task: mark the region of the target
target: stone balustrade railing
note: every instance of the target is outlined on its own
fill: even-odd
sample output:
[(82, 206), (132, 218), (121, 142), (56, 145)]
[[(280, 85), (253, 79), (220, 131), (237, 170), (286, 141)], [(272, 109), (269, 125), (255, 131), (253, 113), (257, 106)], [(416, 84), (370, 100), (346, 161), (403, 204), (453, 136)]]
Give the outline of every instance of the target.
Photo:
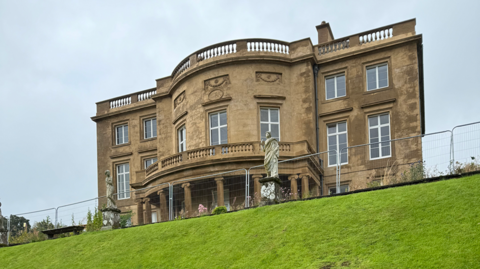
[(199, 62), (208, 59), (228, 54), (236, 53), (237, 52), (236, 48), (237, 46), (236, 42), (232, 41), (228, 41), (230, 42), (226, 42), (218, 44), (213, 45), (203, 49), (196, 53), (198, 63)]
[(131, 97), (122, 97), (115, 100), (110, 101), (110, 109), (120, 107), (131, 104)]
[(250, 52), (269, 52), (285, 54), (289, 54), (289, 43), (275, 40), (261, 39), (255, 39), (251, 40), (247, 40), (247, 51)]
[[(261, 149), (261, 141), (256, 142), (232, 143), (194, 149), (172, 155), (158, 161), (149, 166), (145, 171), (145, 178), (159, 171), (162, 172), (163, 170), (178, 166), (185, 164), (190, 164), (207, 160), (212, 160), (243, 156), (262, 158), (264, 153)], [(280, 152), (280, 156), (290, 157), (309, 154), (311, 153), (311, 146), (305, 141), (300, 141), (298, 142), (279, 142)]]
[(151, 91), (144, 92), (137, 94), (137, 99), (139, 102), (142, 101), (149, 99), (154, 95), (155, 95), (157, 91), (156, 92), (156, 88), (155, 90), (151, 90)]
[(364, 45), (384, 40), (393, 38), (401, 35), (410, 34), (415, 34), (415, 20), (413, 19), (402, 22), (390, 25), (385, 26), (360, 33), (320, 44), (318, 44), (317, 48), (317, 52), (319, 56), (323, 56), (329, 53), (358, 48)]
[(149, 99), (158, 92), (155, 88), (137, 92), (131, 94), (118, 97), (97, 103), (97, 114), (102, 114), (102, 112), (107, 112), (108, 110), (126, 106), (139, 102), (145, 101)]
[(183, 60), (183, 61), (179, 63), (175, 69), (174, 69), (172, 73), (172, 77), (175, 77), (180, 74), (187, 70), (189, 67), (190, 69), (190, 58), (188, 57)]

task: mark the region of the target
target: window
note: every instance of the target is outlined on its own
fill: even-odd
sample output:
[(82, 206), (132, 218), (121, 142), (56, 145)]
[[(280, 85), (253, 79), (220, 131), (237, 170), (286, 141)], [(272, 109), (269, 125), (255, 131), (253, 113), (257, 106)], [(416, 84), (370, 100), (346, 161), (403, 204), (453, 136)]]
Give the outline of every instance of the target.
[(228, 144), (227, 133), (227, 115), (226, 111), (222, 111), (222, 112), (215, 113), (211, 113), (209, 116), (210, 120), (210, 145)]
[(152, 138), (157, 136), (157, 125), (156, 118), (154, 118), (150, 119), (144, 120), (144, 139)]
[(128, 143), (128, 125), (126, 124), (124, 125), (117, 126), (115, 127), (116, 139), (116, 145)]
[(129, 188), (130, 190), (129, 175), (129, 164), (127, 163), (128, 164), (123, 164), (117, 165), (117, 187), (118, 199), (126, 199), (130, 198), (130, 193)]
[(152, 219), (152, 223), (157, 223), (158, 222), (157, 217), (157, 212), (151, 212), (152, 214), (151, 215)]
[[(341, 185), (340, 188), (340, 193), (344, 193), (349, 191), (349, 185)], [(329, 195), (334, 194), (338, 193), (337, 192), (336, 187), (330, 187), (329, 190)]]
[(266, 132), (269, 131), (271, 132), (271, 136), (279, 141), (280, 141), (279, 122), (279, 109), (271, 108), (261, 108), (260, 115), (260, 119), (261, 139), (262, 141), (266, 140)]
[(178, 129), (178, 140), (179, 152), (187, 151), (186, 150), (186, 130), (185, 126), (183, 126)]
[(345, 75), (343, 74), (338, 74), (338, 75), (327, 77), (325, 81), (326, 94), (326, 98), (327, 100), (336, 98), (346, 96), (346, 92)]
[(341, 150), (348, 146), (347, 141), (347, 122), (341, 122), (327, 125), (327, 138), (329, 154), (329, 161), (328, 165), (333, 166), (337, 164), (337, 154), (341, 154), (340, 159), (342, 165), (348, 163), (348, 159), (347, 150)]
[(368, 91), (382, 88), (387, 87), (388, 87), (388, 67), (387, 63), (383, 63), (385, 64), (381, 64), (367, 67), (367, 89)]
[[(369, 128), (369, 135), (370, 143), (377, 143), (370, 145), (370, 159), (376, 159), (388, 157), (391, 157), (391, 142), (383, 142), (384, 141), (390, 141), (390, 129), (389, 114), (383, 114), (381, 115), (372, 116), (368, 118)], [(381, 144), (377, 142), (381, 142)]]
[(145, 159), (144, 162), (144, 168), (146, 169), (151, 165), (156, 162), (157, 162), (158, 159), (156, 158), (148, 158), (150, 159)]

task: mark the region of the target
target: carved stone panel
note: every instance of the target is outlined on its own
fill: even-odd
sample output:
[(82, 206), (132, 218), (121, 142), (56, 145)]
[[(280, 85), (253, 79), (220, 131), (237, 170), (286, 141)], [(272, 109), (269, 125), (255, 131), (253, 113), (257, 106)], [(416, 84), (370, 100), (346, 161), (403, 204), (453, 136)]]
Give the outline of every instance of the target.
[(257, 82), (276, 83), (281, 83), (282, 81), (282, 74), (280, 73), (262, 72), (257, 72), (256, 75), (256, 80)]
[(183, 92), (179, 95), (178, 95), (174, 101), (174, 108), (177, 108), (179, 104), (180, 105), (183, 101), (184, 103), (185, 97), (185, 92)]
[(204, 81), (204, 102), (212, 101), (221, 99), (229, 96), (227, 92), (228, 87), (230, 84), (229, 76), (227, 75), (209, 79)]

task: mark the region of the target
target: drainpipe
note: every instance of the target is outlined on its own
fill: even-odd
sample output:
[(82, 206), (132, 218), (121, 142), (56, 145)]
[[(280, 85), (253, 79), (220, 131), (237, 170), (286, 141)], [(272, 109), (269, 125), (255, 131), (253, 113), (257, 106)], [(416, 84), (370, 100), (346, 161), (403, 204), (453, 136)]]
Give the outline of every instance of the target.
[[(318, 154), (319, 152), (319, 133), (318, 114), (318, 92), (317, 81), (318, 77), (319, 65), (314, 63), (313, 67), (314, 83), (315, 103), (315, 115), (316, 135), (316, 150)], [(320, 178), (320, 187), (321, 195), (323, 195), (323, 175), (321, 175)]]

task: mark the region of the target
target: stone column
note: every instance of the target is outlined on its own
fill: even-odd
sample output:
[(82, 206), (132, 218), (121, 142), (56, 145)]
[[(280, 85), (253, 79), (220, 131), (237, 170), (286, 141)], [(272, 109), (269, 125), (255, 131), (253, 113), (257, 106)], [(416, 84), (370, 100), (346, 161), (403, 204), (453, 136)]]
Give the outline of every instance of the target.
[(146, 213), (145, 220), (145, 224), (151, 224), (152, 222), (152, 216), (151, 209), (150, 198), (144, 198), (145, 208), (145, 215)]
[(290, 192), (292, 193), (291, 197), (289, 198), (294, 200), (298, 199), (298, 190), (297, 183), (298, 175), (292, 175), (288, 177), (288, 180), (290, 180), (291, 184)]
[(184, 188), (184, 195), (185, 209), (185, 213), (186, 217), (189, 217), (193, 215), (192, 207), (191, 188), (191, 184), (189, 183), (184, 183), (183, 185), (182, 183), (182, 188)]
[(320, 185), (318, 185), (315, 181), (315, 184), (313, 192), (316, 197), (317, 197), (321, 196), (320, 189)]
[(169, 220), (169, 215), (166, 196), (166, 192), (165, 190), (161, 190), (156, 193), (159, 195), (160, 199), (160, 212), (159, 217), (160, 215), (160, 221), (164, 222)]
[(309, 181), (310, 175), (304, 174), (302, 176), (301, 174), (302, 182), (302, 198), (305, 198), (310, 197), (309, 188)]
[(215, 179), (217, 186), (217, 205), (218, 207), (223, 206), (225, 206), (224, 199), (224, 178), (222, 177), (217, 177), (219, 178), (215, 178)]
[(137, 225), (141, 225), (144, 224), (144, 220), (143, 201), (142, 199), (138, 199), (136, 200), (137, 206)]
[(257, 204), (261, 199), (261, 190), (262, 184), (258, 181), (264, 177), (260, 174), (253, 174), (252, 177), (254, 181), (254, 191), (253, 195), (254, 203)]

